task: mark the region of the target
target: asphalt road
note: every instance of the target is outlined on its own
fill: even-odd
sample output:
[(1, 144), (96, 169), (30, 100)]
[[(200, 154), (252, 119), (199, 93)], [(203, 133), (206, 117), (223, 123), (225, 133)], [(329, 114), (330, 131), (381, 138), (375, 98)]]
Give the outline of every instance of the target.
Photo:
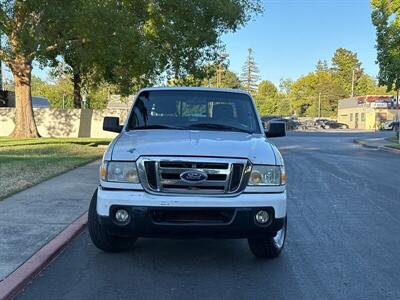
[(296, 133), (284, 138), (274, 140), (281, 150), (285, 159), (289, 176), (288, 195), (288, 238), (284, 252), (280, 258), (273, 260), (259, 260), (251, 255), (244, 240), (173, 240), (145, 239), (139, 240), (134, 250), (121, 254), (105, 254), (96, 249), (85, 232), (69, 245), (62, 254), (19, 295), (19, 299), (252, 299), (400, 299), (400, 155), (363, 148), (351, 142), (355, 138), (371, 136), (375, 134)]

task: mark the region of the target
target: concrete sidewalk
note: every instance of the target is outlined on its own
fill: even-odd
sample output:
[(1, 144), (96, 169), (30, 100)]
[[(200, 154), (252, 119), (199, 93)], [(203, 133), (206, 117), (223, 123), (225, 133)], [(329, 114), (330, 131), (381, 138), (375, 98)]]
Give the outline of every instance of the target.
[(98, 183), (98, 170), (100, 162), (97, 161), (87, 165), (58, 176), (0, 201), (0, 281), (3, 280), (64, 229), (87, 211), (91, 197)]
[(384, 138), (370, 138), (368, 139), (358, 139), (354, 140), (355, 143), (363, 146), (369, 148), (377, 149), (395, 153), (400, 153), (400, 149), (393, 148), (388, 146), (392, 143)]

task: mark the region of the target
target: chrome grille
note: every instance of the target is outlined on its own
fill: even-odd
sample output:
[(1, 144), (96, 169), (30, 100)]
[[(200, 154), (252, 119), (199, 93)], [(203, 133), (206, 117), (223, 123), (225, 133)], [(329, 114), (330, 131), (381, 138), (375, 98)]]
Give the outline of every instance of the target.
[[(239, 193), (247, 182), (251, 167), (247, 159), (232, 159), (188, 157), (141, 157), (137, 162), (140, 179), (143, 186), (147, 191), (155, 193), (196, 194), (232, 194)], [(207, 174), (207, 178), (203, 181), (199, 182), (189, 182), (181, 178), (181, 174), (188, 171), (199, 171)]]

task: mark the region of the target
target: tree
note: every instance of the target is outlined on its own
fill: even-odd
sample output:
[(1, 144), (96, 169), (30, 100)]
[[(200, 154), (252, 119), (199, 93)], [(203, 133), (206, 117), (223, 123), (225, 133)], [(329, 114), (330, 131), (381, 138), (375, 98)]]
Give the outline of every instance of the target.
[(358, 79), (357, 85), (355, 89), (356, 95), (369, 95), (378, 94), (377, 91), (377, 86), (375, 80), (375, 79), (368, 75), (364, 74)]
[[(217, 73), (218, 65), (214, 64), (205, 67), (203, 74), (199, 76), (198, 74), (194, 75), (188, 75), (183, 78), (175, 78), (168, 81), (168, 85), (173, 86), (194, 86), (213, 87), (217, 87)], [(234, 89), (241, 88), (241, 83), (237, 75), (232, 71), (225, 65), (220, 67), (221, 75), (221, 81), (219, 87), (224, 88), (230, 88)]]
[(264, 97), (274, 98), (277, 95), (278, 91), (277, 87), (270, 81), (268, 80), (262, 80), (258, 86), (257, 93), (257, 95)]
[(72, 1), (54, 0), (50, 1), (40, 0), (7, 0), (0, 3), (0, 32), (3, 36), (4, 45), (0, 51), (0, 60), (4, 61), (10, 69), (13, 75), (15, 84), (16, 106), (15, 128), (11, 135), (15, 137), (37, 137), (39, 136), (33, 115), (31, 96), (31, 83), (32, 63), (34, 59), (47, 59), (50, 53), (69, 40), (68, 34), (70, 22), (68, 18), (76, 8), (77, 1)]
[(257, 107), (259, 111), (262, 115), (273, 115), (277, 112), (278, 108), (278, 102), (276, 98), (278, 91), (276, 87), (272, 82), (267, 80), (262, 80), (258, 86), (257, 91), (254, 96)]
[(277, 102), (277, 106), (276, 115), (285, 116), (289, 116), (292, 114), (291, 103), (290, 98), (284, 93), (278, 93), (276, 96)]
[[(259, 0), (207, 0), (203, 1), (191, 0), (185, 2), (173, 0), (164, 0), (162, 1), (146, 1), (145, 21), (142, 35), (138, 35), (139, 42), (124, 48), (126, 50), (120, 61), (109, 75), (107, 81), (118, 85), (125, 94), (132, 91), (132, 87), (153, 84), (161, 75), (177, 80), (186, 79), (192, 77), (196, 80), (202, 78), (207, 78), (208, 73), (207, 66), (217, 61), (223, 51), (223, 45), (220, 40), (222, 34), (235, 31), (249, 21), (252, 16), (261, 12), (261, 6)], [(129, 10), (135, 17), (140, 19), (142, 15), (135, 16), (136, 9)], [(132, 28), (143, 28), (140, 23)]]
[(73, 108), (73, 89), (70, 78), (65, 76), (57, 78), (53, 78), (51, 82), (46, 81), (42, 80), (36, 76), (32, 76), (31, 87), (33, 96), (39, 96), (44, 97), (48, 99), (52, 108)]
[(318, 60), (317, 64), (316, 65), (316, 70), (319, 71), (327, 71), (329, 69), (328, 64), (326, 60)]
[(386, 86), (378, 86), (376, 79), (369, 75), (365, 74), (363, 74), (358, 81), (356, 87), (356, 95), (392, 95), (392, 92), (388, 91), (387, 90)]
[[(174, 0), (152, 1), (138, 0), (118, 1), (74, 0), (70, 1), (58, 0), (7, 0), (0, 3), (0, 32), (4, 34), (6, 45), (0, 52), (0, 58), (7, 63), (13, 73), (16, 86), (16, 126), (12, 135), (22, 137), (36, 137), (38, 134), (33, 116), (30, 85), (33, 59), (44, 65), (60, 56), (71, 68), (71, 72), (95, 82), (105, 81), (118, 86), (121, 93), (126, 94), (144, 84), (150, 84), (157, 77), (163, 74), (179, 76), (200, 72), (204, 64), (214, 61), (221, 49), (220, 36), (227, 32), (236, 30), (262, 9), (258, 0), (233, 0), (203, 1), (189, 0), (184, 3)], [(74, 89), (79, 92), (80, 85)], [(80, 77), (73, 81), (80, 82)]]
[[(221, 78), (221, 82), (220, 87), (223, 88), (227, 88), (238, 89), (242, 87), (241, 84), (240, 80), (236, 74), (232, 71), (226, 68), (223, 68), (222, 71)], [(212, 86), (216, 86), (215, 82), (214, 81), (217, 78), (213, 77), (213, 81), (212, 82), (211, 81)]]
[[(241, 88), (241, 84), (240, 80), (237, 75), (233, 71), (229, 70), (228, 66), (229, 62), (224, 64), (217, 62), (207, 67), (208, 70), (204, 73), (207, 75), (199, 77), (200, 82), (198, 85), (202, 86), (211, 87), (229, 88), (236, 89)], [(220, 77), (220, 81), (218, 84), (218, 75)]]
[(293, 83), (291, 93), (290, 95), (292, 108), (296, 111), (297, 115), (302, 116), (310, 116), (314, 117), (318, 115), (319, 103), (319, 96), (321, 93), (321, 107), (322, 115), (328, 116), (332, 116), (336, 114), (338, 100), (346, 96), (346, 92), (343, 88), (334, 78), (334, 74), (328, 70), (329, 71), (316, 71), (308, 74), (308, 75), (300, 77), (297, 81)]
[(242, 68), (242, 72), (240, 77), (242, 84), (246, 90), (250, 93), (255, 93), (257, 90), (257, 84), (260, 79), (259, 70), (256, 62), (253, 55), (253, 51), (250, 47), (248, 50), (248, 55), (246, 60), (245, 63)]
[(356, 53), (353, 53), (352, 51), (342, 48), (338, 48), (335, 52), (332, 58), (332, 71), (335, 77), (335, 78), (345, 91), (346, 91), (347, 95), (351, 95), (352, 90), (353, 70), (354, 72), (354, 82), (356, 86), (358, 80), (363, 74), (363, 70), (361, 67), (361, 63), (358, 58)]
[[(133, 86), (133, 80), (145, 75), (150, 79), (149, 68), (153, 72), (157, 70), (152, 60), (156, 58), (151, 54), (158, 51), (156, 45), (148, 46), (152, 36), (146, 35), (145, 30), (138, 30), (147, 21), (151, 22), (151, 18), (147, 12), (148, 1), (121, 1), (117, 3), (111, 0), (105, 0), (95, 3), (91, 1), (83, 1), (80, 10), (74, 16), (72, 32), (78, 41), (72, 45), (67, 44), (53, 57), (52, 66), (58, 69), (58, 63), (63, 65), (62, 71), (70, 77), (73, 83), (74, 107), (81, 108), (82, 90), (86, 93), (90, 90), (96, 89), (98, 85), (105, 81), (118, 82), (127, 90)], [(130, 74), (123, 73), (130, 79), (120, 79), (119, 74), (122, 68), (129, 69)], [(62, 61), (57, 60), (61, 55)]]
[(290, 94), (293, 83), (293, 80), (290, 78), (282, 78), (281, 80), (280, 78), (279, 88), (280, 92), (284, 93), (284, 94), (288, 95)]
[[(160, 75), (166, 74), (168, 79), (173, 77), (176, 82), (196, 81), (207, 76), (204, 66), (216, 60), (223, 47), (218, 38), (224, 33), (235, 30), (246, 23), (253, 15), (262, 11), (258, 0), (239, 0), (199, 1), (191, 0), (184, 3), (175, 0), (159, 1), (122, 1), (115, 5), (115, 0), (104, 1), (94, 10), (93, 15), (101, 14), (103, 19), (113, 20), (118, 19), (117, 23), (110, 27), (107, 23), (92, 28), (91, 23), (93, 18), (88, 17), (82, 18), (76, 24), (76, 34), (86, 42), (64, 50), (65, 61), (69, 64), (74, 84), (75, 106), (80, 104), (80, 89), (89, 82), (93, 83), (105, 81), (118, 87), (121, 94), (126, 95), (133, 92), (143, 85), (150, 85), (157, 81)], [(83, 32), (81, 28), (89, 28)], [(90, 5), (87, 10), (92, 11)]]
[(371, 3), (373, 8), (372, 15), (372, 20), (373, 24), (376, 28), (376, 34), (377, 62), (379, 65), (379, 73), (378, 77), (379, 85), (386, 85), (389, 92), (394, 88), (396, 90), (400, 89), (400, 19), (400, 1), (372, 0)]

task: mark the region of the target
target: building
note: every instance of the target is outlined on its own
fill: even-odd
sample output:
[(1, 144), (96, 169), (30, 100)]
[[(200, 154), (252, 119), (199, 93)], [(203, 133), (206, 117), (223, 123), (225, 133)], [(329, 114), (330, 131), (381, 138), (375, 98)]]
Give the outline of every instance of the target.
[(338, 122), (346, 124), (353, 129), (357, 129), (374, 130), (379, 129), (381, 124), (390, 120), (395, 120), (400, 117), (400, 112), (397, 108), (397, 101), (395, 97), (386, 95), (384, 96), (368, 95), (370, 96), (362, 96), (339, 100), (338, 109)]

